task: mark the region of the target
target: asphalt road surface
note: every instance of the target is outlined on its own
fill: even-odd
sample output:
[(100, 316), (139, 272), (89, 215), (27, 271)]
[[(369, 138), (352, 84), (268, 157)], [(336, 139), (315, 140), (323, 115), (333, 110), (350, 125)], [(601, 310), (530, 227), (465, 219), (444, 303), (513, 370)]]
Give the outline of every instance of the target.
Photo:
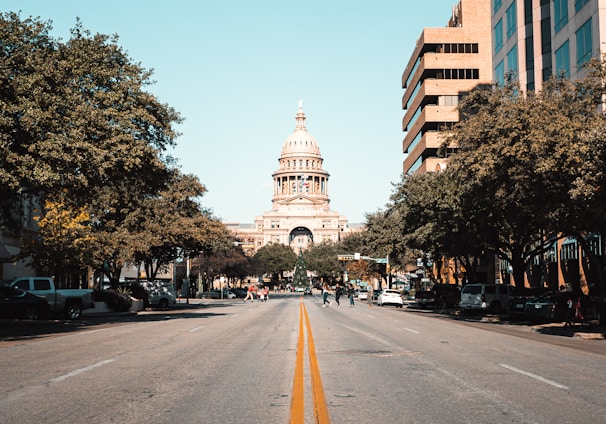
[(279, 293), (266, 302), (212, 301), (176, 310), (142, 312), (135, 316), (88, 318), (75, 322), (34, 322), (0, 321), (0, 350), (2, 383), (0, 387), (0, 422), (5, 423), (371, 423), (603, 423), (606, 416), (606, 340), (581, 340), (531, 332), (527, 326), (470, 322), (405, 308), (369, 306), (364, 302), (349, 308), (347, 298), (342, 298), (342, 307), (323, 308), (320, 297)]

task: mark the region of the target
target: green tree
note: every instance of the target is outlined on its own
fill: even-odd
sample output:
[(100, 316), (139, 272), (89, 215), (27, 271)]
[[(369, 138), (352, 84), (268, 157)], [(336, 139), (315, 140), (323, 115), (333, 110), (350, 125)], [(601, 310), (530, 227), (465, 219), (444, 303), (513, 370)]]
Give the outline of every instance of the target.
[(307, 275), (307, 267), (303, 256), (303, 252), (301, 250), (298, 255), (297, 260), (293, 277), (293, 284), (296, 286), (309, 286), (309, 279)]
[(561, 79), (554, 79), (546, 83), (541, 93), (523, 93), (513, 84), (492, 90), (476, 90), (464, 99), (460, 106), (462, 121), (454, 128), (448, 141), (459, 146), (458, 152), (451, 160), (449, 168), (459, 181), (459, 197), (468, 220), (476, 224), (481, 237), (493, 252), (511, 264), (516, 285), (522, 285), (525, 273), (534, 258), (552, 244), (554, 239), (562, 236), (562, 221), (578, 216), (571, 202), (571, 188), (575, 187), (581, 170), (587, 166), (587, 135), (604, 120), (597, 112), (600, 96), (584, 87), (583, 83), (574, 84)]
[[(457, 174), (449, 166), (444, 173), (422, 173), (404, 177), (396, 187), (391, 197), (392, 203), (387, 215), (394, 215), (400, 222), (397, 235), (410, 250), (405, 252), (404, 260), (409, 263), (413, 262), (419, 257), (425, 259), (430, 255), (436, 262), (439, 276), (443, 264), (441, 258), (453, 258), (463, 264), (473, 280), (480, 258), (488, 247), (483, 239), (483, 234), (478, 225), (484, 223), (471, 220), (470, 215), (461, 203)], [(429, 275), (436, 281), (436, 275)]]
[(338, 254), (343, 252), (338, 251), (339, 245), (329, 241), (312, 245), (305, 253), (305, 259), (308, 269), (314, 272), (318, 278), (325, 282), (331, 282), (340, 277), (342, 267), (338, 260)]
[(260, 248), (255, 254), (254, 259), (258, 264), (260, 272), (271, 275), (274, 283), (283, 278), (283, 272), (293, 270), (296, 263), (297, 257), (291, 247), (283, 245), (279, 243), (270, 243)]
[(26, 240), (19, 257), (31, 261), (39, 272), (54, 276), (58, 284), (67, 283), (68, 275), (81, 269), (82, 264), (89, 262), (90, 246), (93, 240), (93, 235), (90, 228), (90, 217), (86, 208), (75, 210), (68, 208), (60, 201), (54, 202), (47, 198), (45, 206), (46, 214), (42, 217), (37, 217), (39, 229), (38, 233), (34, 239)]
[(136, 209), (129, 213), (125, 218), (125, 225), (137, 241), (134, 252), (133, 262), (144, 265), (147, 277), (150, 281), (155, 279), (158, 272), (167, 270), (169, 266), (181, 256), (183, 252), (191, 257), (200, 252), (223, 250), (232, 250), (231, 236), (229, 230), (221, 223), (200, 207), (198, 199), (207, 191), (194, 175), (183, 175), (175, 169), (173, 180), (169, 186), (157, 196), (147, 198), (142, 200)]

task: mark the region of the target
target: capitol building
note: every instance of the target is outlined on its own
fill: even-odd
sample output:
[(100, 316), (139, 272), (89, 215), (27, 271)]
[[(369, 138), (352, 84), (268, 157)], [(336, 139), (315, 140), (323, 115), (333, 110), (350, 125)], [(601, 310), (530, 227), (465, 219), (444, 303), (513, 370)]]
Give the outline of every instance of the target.
[(273, 172), (273, 189), (272, 206), (270, 210), (255, 218), (254, 224), (225, 223), (248, 254), (253, 254), (261, 247), (271, 243), (279, 243), (291, 246), (295, 252), (305, 250), (313, 243), (336, 242), (352, 231), (346, 217), (330, 210), (329, 185), (329, 174), (323, 167), (323, 161), (317, 141), (307, 130), (305, 123), (306, 117), (300, 101), (294, 131), (284, 140), (277, 170)]

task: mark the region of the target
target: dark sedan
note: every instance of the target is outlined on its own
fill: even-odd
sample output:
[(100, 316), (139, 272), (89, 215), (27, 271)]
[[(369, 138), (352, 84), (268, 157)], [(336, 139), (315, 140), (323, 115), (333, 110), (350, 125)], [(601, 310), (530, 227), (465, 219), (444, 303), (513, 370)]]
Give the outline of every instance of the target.
[(580, 304), (580, 314), (575, 320), (581, 322), (597, 318), (597, 307), (594, 299), (586, 295), (572, 292), (557, 292), (553, 291), (544, 293), (530, 300), (525, 303), (525, 314), (527, 319), (534, 322), (564, 322), (567, 318), (567, 314), (573, 314), (574, 311), (568, 307), (568, 302), (571, 301), (573, 305)]
[(543, 288), (518, 288), (520, 289), (515, 289), (513, 294), (508, 300), (506, 306), (507, 311), (509, 315), (510, 319), (514, 320), (518, 319), (522, 319), (526, 317), (525, 306), (526, 302), (534, 299), (538, 296), (547, 291), (547, 289)]
[(45, 297), (38, 296), (15, 287), (0, 286), (0, 317), (7, 318), (42, 319), (48, 317), (49, 309), (49, 305)]

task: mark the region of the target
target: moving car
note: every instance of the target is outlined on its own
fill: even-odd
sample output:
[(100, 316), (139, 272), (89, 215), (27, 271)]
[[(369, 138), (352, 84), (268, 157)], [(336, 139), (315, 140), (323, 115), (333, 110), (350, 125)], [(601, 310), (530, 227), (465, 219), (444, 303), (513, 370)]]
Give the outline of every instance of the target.
[(368, 298), (368, 291), (366, 290), (360, 290), (358, 294), (358, 299), (361, 300), (367, 300)]
[(377, 302), (378, 306), (389, 305), (393, 305), (402, 308), (404, 303), (401, 293), (397, 290), (393, 289), (385, 289), (378, 295)]
[(0, 286), (0, 317), (7, 318), (42, 319), (48, 317), (50, 307), (48, 302), (45, 297), (35, 295), (19, 288), (6, 286)]

